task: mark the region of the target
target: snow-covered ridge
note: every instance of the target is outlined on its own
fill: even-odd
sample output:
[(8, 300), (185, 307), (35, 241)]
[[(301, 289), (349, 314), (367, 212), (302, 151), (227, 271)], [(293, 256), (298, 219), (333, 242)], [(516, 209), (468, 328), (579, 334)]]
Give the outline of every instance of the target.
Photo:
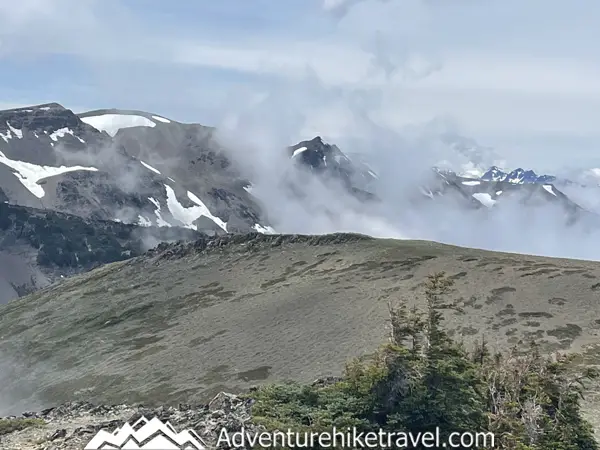
[(81, 118), (82, 121), (98, 130), (107, 132), (110, 136), (114, 137), (120, 129), (125, 128), (145, 126), (146, 127), (155, 127), (156, 123), (147, 118), (142, 116), (118, 114), (102, 114), (104, 115), (85, 117)]
[(493, 166), (485, 172), (480, 178), (482, 180), (487, 181), (508, 182), (514, 184), (520, 184), (535, 183), (544, 184), (551, 183), (556, 180), (556, 177), (549, 175), (538, 175), (532, 170), (525, 170), (521, 168), (518, 168), (509, 172), (503, 170), (496, 166)]

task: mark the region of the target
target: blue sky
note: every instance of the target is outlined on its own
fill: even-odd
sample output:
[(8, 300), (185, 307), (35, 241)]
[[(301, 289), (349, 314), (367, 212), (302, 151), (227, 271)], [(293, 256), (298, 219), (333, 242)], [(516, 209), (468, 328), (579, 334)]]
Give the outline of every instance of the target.
[(600, 5), (597, 0), (361, 0), (235, 0), (201, 1), (173, 0), (0, 0), (0, 108), (55, 101), (75, 110), (115, 107), (149, 110), (174, 119), (216, 125), (268, 97), (267, 126), (294, 131), (300, 138), (314, 132), (329, 137), (373, 132), (359, 122), (366, 113), (379, 125), (397, 131), (408, 125), (424, 124), (438, 117), (448, 118), (462, 133), (497, 148), (511, 160), (551, 168), (575, 160), (591, 164), (598, 159), (600, 95)]

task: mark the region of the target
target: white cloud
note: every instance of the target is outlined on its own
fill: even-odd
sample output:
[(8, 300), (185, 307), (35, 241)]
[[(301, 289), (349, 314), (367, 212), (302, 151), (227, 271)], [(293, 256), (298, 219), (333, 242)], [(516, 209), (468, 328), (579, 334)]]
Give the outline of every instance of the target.
[[(75, 82), (83, 87), (75, 93), (56, 67), (56, 96), (63, 90), (94, 108), (93, 98), (102, 98), (105, 106), (144, 106), (181, 120), (198, 120), (197, 114), (214, 124), (227, 108), (242, 106), (224, 102), (240, 90), (274, 93), (280, 80), (290, 89), (297, 89), (311, 107), (310, 123), (303, 123), (296, 133), (317, 132), (337, 136), (356, 129), (365, 114), (389, 128), (427, 121), (441, 115), (453, 116), (463, 128), (484, 141), (508, 135), (526, 138), (549, 132), (589, 136), (595, 134), (594, 113), (600, 102), (600, 60), (598, 48), (600, 33), (593, 23), (600, 18), (600, 5), (587, 0), (575, 5), (557, 1), (532, 0), (526, 4), (512, 0), (480, 3), (464, 0), (449, 2), (417, 0), (363, 0), (359, 1), (323, 0), (321, 15), (308, 1), (292, 0), (284, 4), (260, 2), (262, 10), (241, 8), (234, 0), (224, 0), (207, 8), (193, 21), (187, 21), (183, 9), (170, 8), (173, 21), (157, 21), (151, 6), (139, 10), (124, 1), (25, 0), (17, 3), (0, 2), (0, 55), (5, 65), (41, 53), (67, 55), (87, 63), (90, 75)], [(6, 97), (6, 102), (31, 98), (22, 91)], [(170, 95), (173, 85), (183, 90), (180, 96)], [(326, 12), (336, 12), (337, 22), (329, 19)], [(570, 30), (557, 38), (556, 29)]]

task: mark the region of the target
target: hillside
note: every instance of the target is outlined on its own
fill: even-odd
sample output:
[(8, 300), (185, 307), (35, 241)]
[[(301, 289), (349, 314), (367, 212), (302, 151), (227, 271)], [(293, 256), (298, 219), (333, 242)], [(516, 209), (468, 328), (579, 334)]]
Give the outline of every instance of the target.
[(596, 364), (600, 309), (597, 298), (600, 287), (599, 263), (489, 252), (420, 241), (379, 240), (357, 235), (283, 236), (252, 234), (201, 239), (191, 244), (163, 244), (143, 256), (110, 264), (67, 280), (0, 307), (0, 353), (3, 365), (0, 401), (4, 414), (77, 400), (99, 403), (142, 402), (150, 404), (204, 401), (220, 390), (236, 392), (258, 383), (291, 379), (306, 381), (338, 373), (348, 358), (371, 352), (384, 340), (388, 301), (397, 298), (414, 298), (427, 274), (444, 270), (456, 281), (452, 297), (463, 302), (463, 311), (447, 317), (451, 335), (468, 343), (485, 335), (493, 348), (504, 349), (536, 338), (544, 350), (583, 350), (586, 364)]

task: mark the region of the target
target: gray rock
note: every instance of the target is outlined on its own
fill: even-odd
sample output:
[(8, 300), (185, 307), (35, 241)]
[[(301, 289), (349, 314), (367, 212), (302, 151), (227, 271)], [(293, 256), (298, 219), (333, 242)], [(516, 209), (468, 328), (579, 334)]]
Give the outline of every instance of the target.
[(251, 420), (251, 410), (252, 402), (235, 395), (221, 392), (207, 405), (195, 405), (181, 404), (176, 407), (147, 408), (142, 405), (95, 405), (83, 402), (71, 402), (38, 412), (28, 412), (19, 417), (12, 416), (4, 418), (8, 420), (37, 419), (36, 425), (4, 435), (0, 435), (0, 445), (3, 450), (81, 450), (101, 430), (112, 432), (126, 422), (132, 425), (143, 417), (149, 420), (155, 417), (163, 422), (171, 424), (176, 431), (193, 430), (209, 448), (230, 448), (223, 442), (217, 442), (222, 429), (226, 429), (229, 434), (243, 430), (250, 435), (264, 431), (263, 427), (253, 424)]

